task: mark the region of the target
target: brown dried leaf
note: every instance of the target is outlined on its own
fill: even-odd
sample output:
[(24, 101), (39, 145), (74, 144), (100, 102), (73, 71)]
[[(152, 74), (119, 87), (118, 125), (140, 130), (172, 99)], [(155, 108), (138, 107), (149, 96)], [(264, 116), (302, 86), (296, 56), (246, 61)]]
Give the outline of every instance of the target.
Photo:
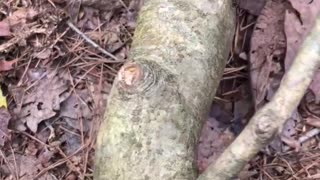
[(0, 37), (6, 37), (11, 35), (10, 28), (9, 23), (8, 25), (7, 21), (0, 21)]
[(5, 141), (7, 140), (9, 136), (8, 133), (9, 135), (8, 126), (9, 120), (11, 119), (11, 115), (9, 113), (7, 109), (2, 107), (1, 109), (0, 107), (0, 147), (4, 145)]
[[(294, 0), (290, 0), (292, 5), (292, 9), (286, 12), (285, 27), (285, 31), (287, 39), (287, 49), (285, 63), (285, 68), (288, 69), (291, 65), (303, 41), (313, 26), (315, 19), (320, 12), (320, 1), (308, 1)], [(320, 103), (320, 70), (314, 77), (313, 81), (309, 87), (315, 95), (316, 103)]]
[[(71, 127), (78, 130), (82, 130), (85, 132), (89, 131), (90, 127), (91, 120), (93, 116), (93, 114), (90, 108), (89, 109), (89, 104), (93, 104), (93, 100), (88, 89), (84, 89), (82, 90), (76, 90), (68, 99), (61, 103), (61, 107), (60, 116), (64, 118), (70, 127)], [(82, 128), (84, 129), (81, 129), (81, 124), (80, 126), (81, 121), (78, 120), (82, 117)]]
[(313, 1), (309, 3), (311, 1), (292, 0), (288, 0), (290, 1), (293, 8), (286, 11), (285, 20), (285, 32), (287, 40), (287, 49), (285, 63), (285, 68), (288, 69), (291, 65), (302, 43), (306, 36), (313, 26), (315, 19), (317, 15), (320, 11), (320, 1)]
[(199, 143), (197, 147), (197, 163), (199, 171), (202, 172), (207, 168), (209, 164), (213, 163), (222, 153), (225, 149), (234, 139), (234, 134), (227, 130), (225, 130), (225, 127), (221, 127), (219, 121), (214, 118), (208, 118), (203, 128), (202, 129), (200, 138)]
[(65, 142), (64, 148), (67, 155), (69, 155), (73, 153), (81, 147), (81, 140), (80, 136), (75, 135), (70, 133), (66, 133), (59, 139), (63, 142)]
[[(49, 70), (42, 74), (42, 79), (38, 80), (33, 90), (29, 93), (24, 95), (23, 101), (17, 99), (17, 100), (21, 106), (17, 107), (14, 112), (20, 120), (27, 124), (28, 128), (34, 132), (37, 132), (38, 124), (43, 121), (53, 117), (56, 115), (58, 110), (60, 110), (60, 103), (67, 99), (70, 95), (70, 88), (69, 90), (70, 85), (68, 81), (60, 76), (61, 74), (54, 71), (49, 71)], [(15, 95), (16, 98), (20, 95)]]
[[(37, 175), (38, 172), (43, 169), (43, 167), (37, 158), (38, 157), (32, 156), (24, 156), (26, 155), (15, 154), (15, 156), (11, 155), (8, 158), (7, 156), (8, 164), (0, 166), (0, 169), (4, 169), (9, 166), (11, 167), (8, 169), (12, 169), (16, 171), (18, 176), (19, 176), (18, 179), (21, 180), (29, 180), (34, 179), (35, 175)], [(37, 178), (39, 180), (53, 180), (52, 176), (51, 176), (47, 173)]]
[(250, 69), (251, 83), (253, 91), (253, 95), (255, 102), (255, 109), (259, 108), (265, 103), (265, 99), (270, 85), (274, 78), (277, 82), (278, 77), (271, 77), (282, 73), (282, 71), (280, 63), (285, 51), (286, 42), (285, 44), (284, 24), (283, 26), (286, 6), (286, 4), (283, 0), (276, 0), (274, 1), (268, 1), (264, 7), (257, 21), (254, 32), (253, 32), (251, 41), (250, 60)]
[(43, 34), (47, 33), (47, 29), (43, 28), (33, 27), (31, 29), (27, 28), (23, 30), (25, 31), (15, 32), (15, 37), (6, 42), (2, 44), (0, 44), (0, 52), (7, 51), (9, 51), (12, 46), (16, 44), (23, 45), (21, 44), (25, 43), (27, 38), (35, 34)]
[(39, 155), (38, 159), (41, 163), (42, 165), (47, 166), (48, 166), (50, 159), (54, 157), (54, 152), (51, 151), (47, 149), (46, 149)]
[(318, 105), (315, 101), (315, 96), (314, 94), (310, 89), (305, 95), (303, 104), (301, 104), (305, 107), (304, 108), (307, 112), (311, 113), (319, 117), (320, 117), (320, 108), (319, 103)]
[(0, 60), (0, 72), (12, 70), (14, 68), (13, 66), (16, 62), (17, 64), (18, 59), (16, 59), (14, 60), (8, 61), (4, 60)]
[(27, 21), (30, 21), (34, 19), (38, 14), (39, 13), (35, 10), (31, 8), (21, 8), (13, 12), (13, 14), (5, 19), (9, 23), (11, 28), (18, 25), (20, 26), (26, 24)]

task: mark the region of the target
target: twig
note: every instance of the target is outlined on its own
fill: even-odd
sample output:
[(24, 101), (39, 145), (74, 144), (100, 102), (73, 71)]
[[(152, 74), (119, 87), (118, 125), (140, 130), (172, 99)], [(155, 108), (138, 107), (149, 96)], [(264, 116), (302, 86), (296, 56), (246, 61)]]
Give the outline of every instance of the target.
[[(293, 143), (296, 145), (290, 146), (289, 143), (287, 147), (286, 145), (283, 149), (284, 152), (285, 150), (285, 152), (289, 150), (292, 146), (293, 147), (299, 150), (302, 143), (306, 142), (307, 141), (313, 137), (319, 134), (320, 132), (320, 128), (316, 128), (314, 129), (313, 129), (309, 131), (304, 135), (299, 138), (298, 140), (292, 140), (292, 139), (290, 140), (295, 142)], [(296, 147), (297, 146), (299, 147)]]
[(10, 173), (15, 175), (17, 180), (19, 178), (17, 174), (16, 175), (16, 171), (13, 170), (8, 160), (7, 159), (7, 158), (4, 153), (1, 149), (0, 147), (0, 155), (4, 160), (7, 165), (10, 172)]
[(88, 146), (87, 144), (81, 147), (73, 153), (70, 155), (61, 160), (58, 161), (43, 169), (36, 175), (35, 176), (33, 179), (37, 179), (38, 178), (46, 172), (65, 163), (66, 162), (72, 157), (82, 150)]
[(19, 170), (17, 165), (16, 158), (14, 151), (10, 143), (10, 148), (13, 158), (14, 166), (17, 179), (19, 179), (19, 171), (18, 173)]
[(118, 61), (118, 58), (101, 47), (96, 43), (88, 37), (82, 32), (69, 20), (67, 22), (68, 26), (81, 36), (84, 40), (95, 48), (99, 50), (99, 51), (117, 61)]
[(298, 141), (300, 142), (298, 143), (302, 143), (306, 142), (306, 141), (320, 133), (320, 128), (316, 128), (314, 129), (313, 129), (309, 131), (303, 136), (300, 137)]
[(119, 1), (126, 10), (128, 13), (129, 11), (128, 6), (122, 1), (124, 0), (119, 0)]

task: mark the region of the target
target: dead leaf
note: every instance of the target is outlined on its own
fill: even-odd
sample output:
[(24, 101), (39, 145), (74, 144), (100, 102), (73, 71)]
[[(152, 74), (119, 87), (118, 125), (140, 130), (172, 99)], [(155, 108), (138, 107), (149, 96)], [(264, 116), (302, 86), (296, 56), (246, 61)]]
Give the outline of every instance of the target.
[(17, 26), (21, 26), (27, 23), (27, 21), (32, 21), (38, 14), (39, 13), (35, 10), (31, 8), (19, 8), (19, 9), (13, 12), (12, 15), (11, 15), (5, 19), (6, 22), (7, 20), (11, 28), (13, 28)]
[[(285, 63), (285, 69), (289, 69), (303, 41), (313, 26), (315, 19), (320, 12), (320, 1), (312, 1), (290, 0), (292, 5), (292, 9), (286, 12), (285, 27), (285, 31), (287, 39), (287, 49)], [(309, 87), (315, 95), (316, 103), (320, 103), (320, 71), (318, 71)]]
[(11, 120), (11, 115), (9, 113), (7, 109), (2, 107), (1, 109), (0, 107), (0, 147), (3, 146), (7, 139), (8, 139), (9, 135), (8, 125), (10, 118)]
[(34, 27), (30, 29), (28, 27), (26, 30), (22, 31), (15, 32), (15, 37), (6, 42), (2, 44), (0, 44), (0, 52), (7, 51), (9, 51), (13, 46), (14, 45), (18, 44), (21, 45), (25, 43), (26, 43), (26, 39), (31, 36), (35, 34), (43, 34), (47, 33), (47, 29), (43, 28)]
[(81, 140), (80, 136), (77, 136), (73, 134), (66, 132), (61, 138), (60, 137), (61, 141), (66, 143), (64, 147), (65, 147), (66, 151), (65, 151), (67, 155), (69, 155), (73, 153), (81, 147)]
[[(9, 170), (10, 169), (16, 170), (19, 180), (27, 180), (34, 179), (35, 175), (37, 175), (39, 171), (43, 169), (43, 167), (40, 162), (36, 156), (28, 156), (17, 154), (14, 155), (16, 156), (11, 155), (7, 157), (8, 164), (0, 166), (0, 169), (8, 169), (8, 166), (10, 166)], [(37, 178), (39, 180), (55, 180), (47, 173), (45, 173), (45, 174)]]
[(13, 59), (15, 60), (8, 61), (4, 60), (0, 60), (0, 72), (12, 70), (14, 68), (13, 65), (18, 62), (18, 59)]
[(93, 116), (93, 114), (89, 106), (89, 104), (93, 104), (93, 100), (88, 89), (84, 89), (82, 90), (77, 90), (67, 99), (63, 102), (62, 101), (61, 106), (60, 117), (64, 118), (70, 127), (75, 128), (73, 129), (81, 130), (81, 124), (80, 117), (82, 120), (82, 127), (84, 132), (87, 132), (90, 128), (91, 120)]
[[(98, 33), (99, 32), (95, 31), (97, 26), (99, 26), (99, 14), (100, 16), (99, 10), (91, 7), (83, 7), (80, 12), (78, 16), (79, 20), (77, 24), (77, 25), (83, 29), (93, 30), (90, 32), (94, 32)], [(101, 41), (100, 39), (96, 39), (97, 42)], [(101, 31), (101, 33), (105, 33), (107, 31)]]
[(309, 91), (310, 92), (307, 92), (304, 99), (305, 101), (305, 105), (307, 109), (307, 111), (308, 111), (317, 116), (320, 117), (320, 108), (319, 103), (318, 105), (315, 101), (315, 96), (313, 92)]
[[(47, 70), (42, 76), (40, 80), (36, 81), (37, 82), (33, 90), (29, 93), (24, 95), (23, 99), (18, 100), (18, 103), (21, 103), (22, 106), (17, 107), (14, 112), (19, 118), (22, 122), (27, 124), (28, 128), (34, 132), (37, 132), (38, 124), (43, 121), (51, 118), (55, 116), (60, 108), (60, 103), (67, 99), (70, 95), (70, 88), (69, 90), (70, 83), (69, 81), (61, 77), (59, 73), (52, 70)], [(16, 98), (19, 95), (15, 95)]]
[(270, 84), (273, 80), (272, 75), (282, 73), (278, 67), (281, 67), (280, 63), (284, 55), (286, 45), (285, 41), (284, 26), (284, 19), (286, 7), (286, 3), (281, 0), (276, 0), (274, 1), (267, 1), (259, 17), (251, 38), (250, 61), (250, 73), (252, 89), (254, 99), (255, 103), (255, 109), (258, 109), (266, 103), (265, 99), (267, 95)]
[(287, 42), (287, 49), (285, 61), (285, 68), (288, 69), (291, 65), (302, 43), (306, 36), (313, 26), (316, 17), (320, 11), (320, 1), (315, 1), (293, 0), (289, 0), (292, 6), (292, 9), (287, 9), (285, 17), (285, 31)]
[(208, 118), (208, 119), (202, 129), (201, 134), (197, 148), (197, 163), (199, 171), (202, 172), (206, 169), (208, 165), (214, 162), (222, 153), (228, 145), (232, 142), (235, 137), (233, 133), (232, 134), (229, 130), (225, 130), (226, 128), (222, 126), (220, 122), (214, 118)]
[(62, 101), (60, 115), (62, 117), (68, 117), (73, 119), (77, 119), (81, 117), (89, 119), (91, 119), (93, 115), (90, 108), (89, 109), (89, 104), (93, 103), (93, 100), (88, 89), (85, 89), (81, 90), (77, 90), (67, 99), (63, 102)]
[(48, 166), (49, 164), (50, 159), (54, 157), (54, 152), (50, 151), (46, 148), (45, 149), (39, 156), (38, 159), (44, 167)]
[(266, 0), (238, 0), (236, 1), (240, 8), (247, 10), (248, 12), (254, 15), (258, 16), (263, 8), (266, 2)]
[(5, 21), (0, 21), (0, 37), (6, 37), (11, 35), (10, 28), (9, 24)]
[(37, 147), (35, 143), (36, 142), (30, 141), (29, 141), (25, 150), (25, 155), (29, 155), (34, 156), (37, 154), (39, 149)]

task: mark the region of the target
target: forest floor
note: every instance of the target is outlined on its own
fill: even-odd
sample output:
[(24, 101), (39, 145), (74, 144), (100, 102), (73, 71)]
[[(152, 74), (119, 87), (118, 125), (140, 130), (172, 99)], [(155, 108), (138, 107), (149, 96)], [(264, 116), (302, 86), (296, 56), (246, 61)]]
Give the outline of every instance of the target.
[[(143, 0), (106, 0), (104, 6), (95, 5), (96, 0), (3, 0), (0, 4), (0, 82), (1, 88), (0, 107), (0, 180), (20, 179), (24, 180), (35, 179), (51, 180), (62, 179), (72, 180), (79, 179), (93, 179), (95, 139), (107, 102), (113, 80), (122, 64), (129, 60), (129, 53), (138, 13)], [(268, 102), (276, 91), (283, 75), (288, 70), (300, 46), (320, 9), (320, 1), (282, 0), (235, 0), (234, 7), (236, 14), (236, 26), (234, 38), (225, 70), (208, 118), (203, 128), (201, 137), (197, 149), (197, 162), (200, 173), (216, 159), (241, 131), (256, 110)], [(239, 175), (239, 179), (281, 180), (320, 179), (320, 70), (319, 70), (299, 106), (283, 127), (283, 131), (248, 164)]]

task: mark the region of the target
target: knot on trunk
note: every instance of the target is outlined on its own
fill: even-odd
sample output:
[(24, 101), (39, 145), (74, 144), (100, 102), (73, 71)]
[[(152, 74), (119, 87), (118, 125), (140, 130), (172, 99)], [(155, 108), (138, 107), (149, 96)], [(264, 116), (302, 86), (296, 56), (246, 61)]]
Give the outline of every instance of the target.
[(275, 128), (276, 123), (277, 119), (276, 116), (272, 116), (264, 115), (265, 116), (261, 116), (256, 122), (256, 128), (255, 132), (257, 136), (258, 136), (261, 141), (265, 141), (269, 139), (274, 136), (277, 131), (278, 128)]
[(125, 64), (124, 64), (122, 68), (119, 70), (118, 77), (119, 85), (121, 89), (131, 94), (136, 93), (141, 93), (149, 91), (152, 88), (157, 84), (158, 80), (159, 74), (157, 70), (153, 68), (153, 66), (148, 64), (148, 63), (139, 64), (134, 62), (129, 62)]

